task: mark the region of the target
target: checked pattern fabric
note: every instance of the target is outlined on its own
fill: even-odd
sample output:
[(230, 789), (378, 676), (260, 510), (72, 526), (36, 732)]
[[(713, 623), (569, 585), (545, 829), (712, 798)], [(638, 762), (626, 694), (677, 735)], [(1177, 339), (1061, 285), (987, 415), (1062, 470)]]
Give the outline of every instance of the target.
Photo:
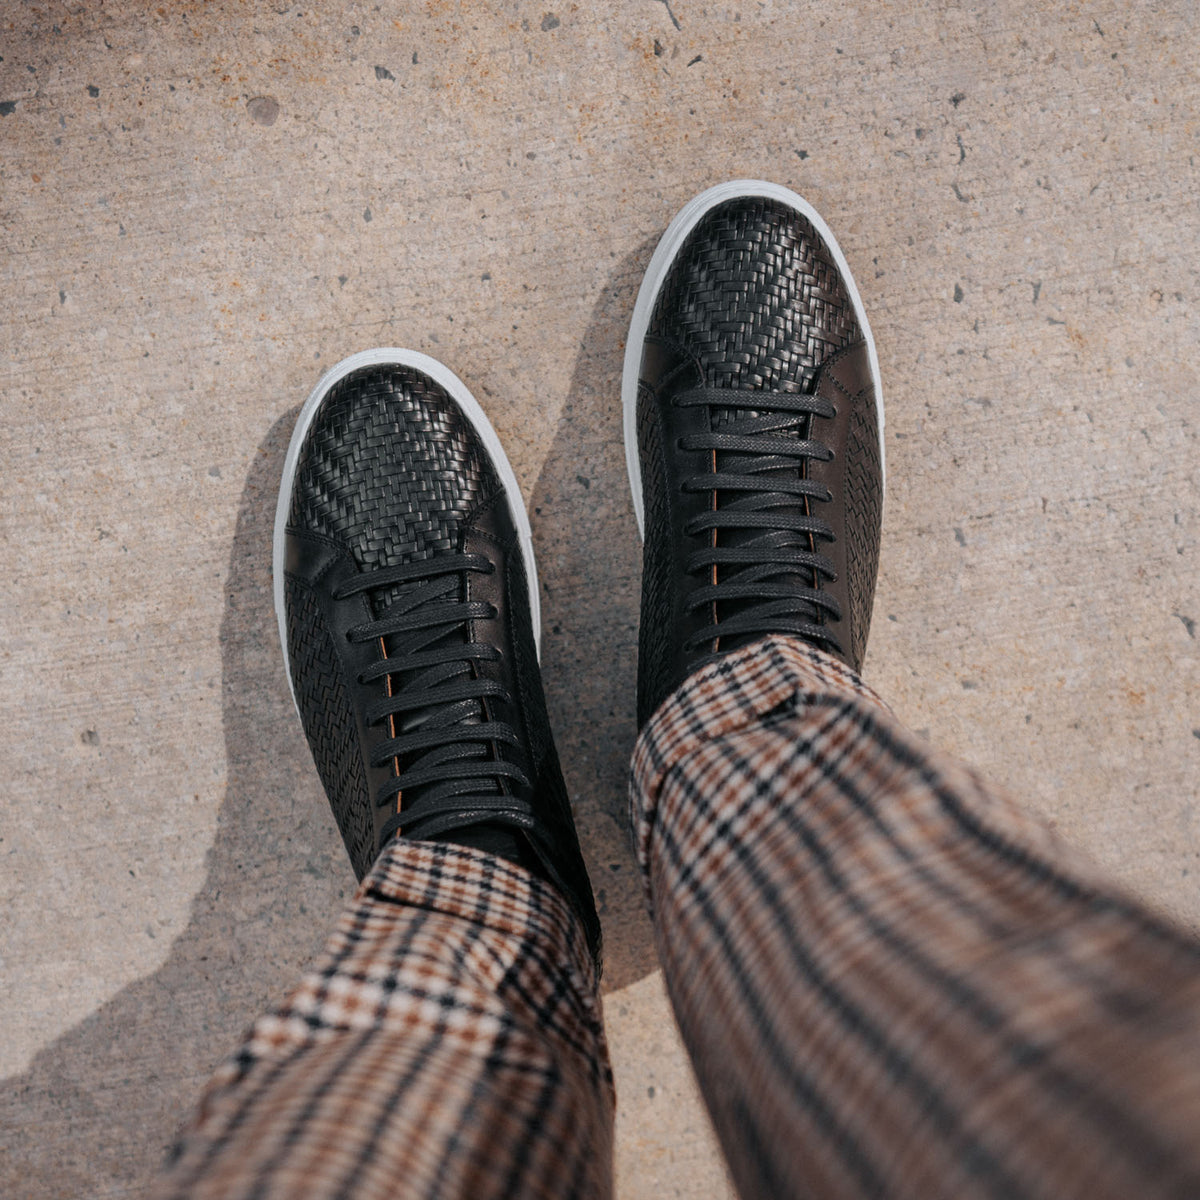
[(362, 883), (317, 963), (283, 1005), (254, 1024), (239, 1051), (216, 1073), (157, 1193), (164, 1197), (342, 1197), (365, 1200), (401, 1197), (588, 1198), (611, 1195), (613, 1094), (592, 957), (581, 924), (551, 886), (498, 857), (452, 845), (392, 841)]
[(777, 637), (699, 670), (657, 713), (636, 746), (630, 790), (661, 962), (677, 1019), (742, 1197), (1089, 1198), (1200, 1196), (1200, 944), (1125, 895), (1010, 799), (900, 725), (876, 696), (842, 663), (796, 640)]
[[(635, 835), (668, 991), (742, 1198), (1156, 1198), (1200, 1196), (1200, 943), (1124, 894), (1006, 796), (905, 729), (846, 666), (796, 640), (772, 637), (702, 668), (658, 710), (637, 741), (630, 783)], [(592, 964), (577, 919), (548, 886), (503, 861), (467, 848), (394, 842), (368, 875), (317, 965), (277, 1011), (261, 1019), (213, 1081), (162, 1182), (160, 1197), (605, 1197), (611, 1195), (613, 1094)]]

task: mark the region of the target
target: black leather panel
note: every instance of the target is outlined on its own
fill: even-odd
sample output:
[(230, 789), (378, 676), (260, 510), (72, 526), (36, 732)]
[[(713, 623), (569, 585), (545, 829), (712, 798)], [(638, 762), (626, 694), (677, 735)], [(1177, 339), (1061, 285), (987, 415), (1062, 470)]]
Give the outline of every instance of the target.
[[(811, 223), (787, 206), (765, 199), (732, 200), (706, 213), (685, 240), (659, 289), (642, 352), (637, 420), (644, 514), (643, 587), (639, 658), (639, 722), (644, 722), (709, 649), (684, 651), (685, 639), (709, 625), (714, 614), (706, 608), (687, 614), (687, 595), (714, 580), (684, 571), (689, 556), (712, 541), (712, 532), (688, 536), (688, 523), (714, 505), (713, 492), (683, 493), (684, 479), (727, 468), (712, 452), (682, 450), (679, 439), (726, 429), (740, 415), (717, 405), (680, 407), (671, 401), (682, 392), (697, 387), (817, 394), (834, 401), (834, 418), (811, 417), (807, 434), (835, 451), (830, 465), (807, 459), (803, 468), (833, 493), (832, 503), (797, 502), (796, 511), (825, 520), (836, 534), (833, 543), (816, 538), (812, 549), (833, 559), (837, 578), (825, 586), (841, 608), (841, 621), (833, 622), (847, 662), (858, 669), (865, 647), (877, 566), (881, 502), (878, 439), (870, 443), (876, 420), (866, 345), (849, 294), (830, 253)], [(720, 545), (736, 545), (756, 533), (722, 533)], [(812, 586), (807, 572), (797, 586)]]

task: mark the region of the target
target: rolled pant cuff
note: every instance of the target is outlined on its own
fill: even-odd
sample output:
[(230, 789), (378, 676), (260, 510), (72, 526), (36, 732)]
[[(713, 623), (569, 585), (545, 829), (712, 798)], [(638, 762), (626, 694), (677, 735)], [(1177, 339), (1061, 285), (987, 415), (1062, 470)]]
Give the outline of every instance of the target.
[[(385, 847), (339, 920), (332, 939), (333, 945), (395, 938), (397, 910), (420, 910), (467, 922), (478, 931), (498, 935), (486, 937), (488, 969), (498, 980), (527, 966), (517, 959), (535, 956), (546, 963), (569, 965), (580, 975), (576, 994), (588, 999), (597, 992), (596, 968), (582, 926), (565, 898), (551, 884), (500, 857), (476, 849), (450, 844), (394, 840)], [(302, 991), (293, 996), (292, 1011), (304, 1007)], [(313, 1002), (328, 1017), (328, 995)]]
[(612, 1088), (593, 961), (581, 923), (554, 887), (505, 860), (472, 848), (398, 840), (388, 845), (363, 881), (316, 962), (283, 1003), (254, 1023), (237, 1052), (216, 1071), (190, 1127), (182, 1133), (157, 1194), (164, 1197), (305, 1196), (423, 1194), (514, 1195), (508, 1181), (524, 1174), (515, 1165), (524, 1154), (531, 1184), (521, 1195), (607, 1194), (611, 1165)]
[(633, 755), (630, 783), (631, 822), (643, 877), (649, 879), (649, 847), (657, 821), (659, 798), (665, 778), (676, 764), (703, 742), (726, 736), (770, 718), (778, 710), (781, 716), (798, 712), (818, 697), (836, 693), (865, 702), (890, 715), (890, 708), (857, 674), (839, 660), (795, 637), (770, 636), (710, 663), (693, 673), (655, 712), (639, 735)]

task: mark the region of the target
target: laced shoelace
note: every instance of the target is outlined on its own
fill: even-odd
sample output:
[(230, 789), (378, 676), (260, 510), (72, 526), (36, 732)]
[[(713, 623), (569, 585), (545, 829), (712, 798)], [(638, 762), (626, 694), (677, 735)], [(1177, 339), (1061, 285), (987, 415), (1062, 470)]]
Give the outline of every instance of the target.
[[(467, 573), (493, 574), (495, 566), (485, 555), (455, 554), (370, 571), (334, 590), (335, 601), (366, 592), (375, 601), (377, 618), (350, 629), (347, 636), (354, 642), (379, 641), (381, 659), (358, 676), (363, 686), (383, 679), (385, 695), (370, 706), (365, 718), (372, 727), (387, 722), (390, 736), (372, 752), (371, 767), (394, 766), (393, 777), (378, 792), (375, 805), (399, 809), (384, 826), (381, 842), (401, 829), (407, 837), (429, 838), (484, 819), (528, 829), (534, 822), (530, 805), (514, 792), (531, 789), (522, 743), (512, 725), (491, 717), (489, 700), (510, 701), (510, 694), (500, 683), (481, 677), (477, 665), (502, 658), (497, 647), (468, 640), (468, 621), (494, 619), (497, 610), (489, 603), (465, 601)], [(512, 748), (502, 757), (500, 746)]]
[(762, 634), (788, 632), (841, 652), (841, 645), (824, 622), (841, 620), (840, 606), (821, 586), (836, 577), (833, 562), (818, 550), (819, 543), (837, 540), (832, 528), (812, 512), (815, 505), (830, 502), (833, 496), (823, 485), (805, 477), (806, 460), (832, 461), (833, 451), (810, 435), (813, 417), (831, 418), (837, 414), (833, 403), (813, 395), (704, 387), (680, 392), (672, 402), (681, 407), (706, 407), (713, 412), (711, 432), (683, 436), (681, 449), (710, 452), (711, 470), (684, 479), (683, 492), (712, 494), (712, 509), (690, 520), (684, 531), (691, 536), (709, 534), (710, 546), (689, 556), (685, 566), (689, 574), (706, 574), (710, 581), (691, 592), (687, 610), (710, 609), (710, 623), (686, 639), (684, 650), (690, 654), (708, 643), (714, 658), (722, 641), (743, 644)]

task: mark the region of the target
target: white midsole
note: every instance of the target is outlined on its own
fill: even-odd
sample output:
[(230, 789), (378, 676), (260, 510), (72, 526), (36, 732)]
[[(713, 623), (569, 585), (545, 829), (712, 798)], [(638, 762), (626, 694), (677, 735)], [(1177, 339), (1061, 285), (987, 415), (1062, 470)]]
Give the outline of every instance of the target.
[(829, 250), (841, 274), (867, 345), (870, 371), (876, 399), (880, 445), (881, 469), (884, 463), (884, 411), (876, 349), (866, 314), (847, 262), (833, 234), (816, 210), (799, 195), (780, 185), (754, 180), (735, 180), (711, 188), (691, 199), (675, 216), (655, 249), (638, 292), (626, 345), (622, 378), (622, 401), (626, 460), (639, 534), (644, 536), (644, 524), (640, 464), (637, 442), (637, 396), (643, 344), (658, 294), (682, 244), (704, 215), (712, 208), (729, 200), (747, 197), (763, 197), (791, 206), (811, 223)]
[(411, 368), (429, 377), (452, 397), (481, 438), (504, 486), (509, 508), (517, 531), (527, 579), (535, 644), (540, 658), (540, 599), (530, 525), (514, 472), (495, 431), (479, 403), (457, 376), (440, 362), (420, 352), (398, 348), (376, 348), (351, 355), (328, 369), (321, 377), (301, 409), (285, 457), (274, 527), (273, 546), (273, 594), (287, 680), (295, 704), (288, 652), (284, 592), (284, 570), (287, 520), (291, 505), (292, 488), (303, 442), (323, 400), (332, 388), (347, 375), (364, 367), (397, 365)]

